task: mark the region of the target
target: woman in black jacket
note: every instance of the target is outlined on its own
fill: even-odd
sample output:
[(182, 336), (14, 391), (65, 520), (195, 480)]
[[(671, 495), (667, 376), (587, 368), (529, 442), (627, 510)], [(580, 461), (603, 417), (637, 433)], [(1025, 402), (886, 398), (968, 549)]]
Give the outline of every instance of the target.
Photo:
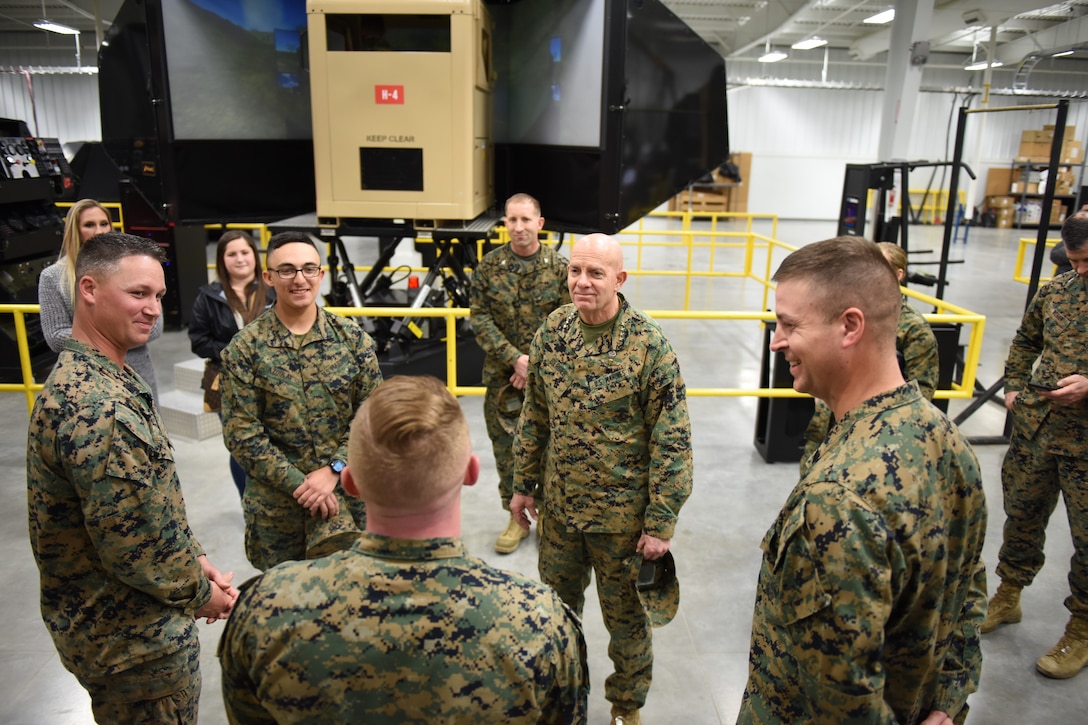
[[(224, 233), (219, 239), (216, 250), (216, 268), (217, 280), (201, 287), (194, 303), (192, 318), (188, 331), (193, 353), (207, 359), (203, 384), (205, 392), (205, 410), (220, 413), (219, 376), (220, 354), (237, 332), (275, 303), (275, 293), (263, 280), (259, 249), (253, 238), (244, 231), (232, 230)], [(232, 456), (230, 460), (231, 473), (240, 495), (245, 491), (245, 472)]]

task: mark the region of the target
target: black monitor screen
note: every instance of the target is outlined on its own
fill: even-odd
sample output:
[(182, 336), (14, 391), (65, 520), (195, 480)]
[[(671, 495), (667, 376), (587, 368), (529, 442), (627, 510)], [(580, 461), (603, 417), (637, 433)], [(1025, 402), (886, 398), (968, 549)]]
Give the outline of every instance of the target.
[(494, 140), (498, 143), (509, 143), (596, 148), (601, 147), (601, 117), (604, 58), (605, 0), (524, 0), (507, 6), (491, 6), (495, 22), (495, 61), (498, 74), (495, 89)]
[(307, 23), (305, 0), (267, 0), (257, 3), (240, 0), (180, 0), (162, 3), (162, 13), (173, 128), (175, 140), (251, 140), (308, 139), (312, 137), (309, 82), (303, 61), (305, 49), (302, 40)]

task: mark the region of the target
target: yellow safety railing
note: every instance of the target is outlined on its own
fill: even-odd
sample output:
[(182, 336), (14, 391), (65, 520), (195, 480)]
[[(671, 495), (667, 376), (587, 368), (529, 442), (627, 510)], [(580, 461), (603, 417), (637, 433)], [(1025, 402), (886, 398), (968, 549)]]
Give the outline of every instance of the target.
[[(752, 321), (762, 325), (775, 319), (768, 303), (770, 291), (776, 287), (771, 279), (776, 262), (797, 248), (753, 230), (753, 222), (771, 222), (772, 235), (776, 230), (777, 218), (772, 215), (752, 215), (729, 213), (707, 214), (699, 211), (700, 220), (710, 216), (710, 221), (698, 227), (692, 225), (692, 215), (687, 212), (668, 212), (654, 215), (678, 221), (679, 227), (654, 229), (643, 223), (616, 235), (624, 246), (637, 247), (629, 273), (650, 276), (686, 276), (683, 310), (647, 310), (647, 314), (660, 320)], [(934, 394), (939, 399), (972, 398), (985, 324), (985, 316), (912, 289), (904, 289), (905, 294), (935, 308), (935, 313), (923, 315), (930, 322), (962, 324), (969, 327), (962, 381)], [(329, 312), (349, 317), (443, 318), (445, 322), (446, 359), (448, 388), (454, 395), (483, 395), (485, 387), (461, 385), (457, 380), (457, 320), (470, 315), (466, 308), (328, 307)], [(763, 302), (759, 311), (690, 310), (691, 281), (700, 277), (744, 277), (760, 282)], [(0, 392), (24, 392), (30, 406), (41, 385), (34, 382), (28, 353), (24, 315), (38, 313), (38, 305), (0, 305), (0, 314), (14, 314), (24, 383), (0, 384)], [(739, 397), (808, 397), (789, 388), (688, 388), (688, 394), (694, 396)], [(675, 248), (685, 253), (683, 269), (642, 269), (642, 248), (651, 246)], [(743, 259), (738, 269), (720, 270), (716, 255), (727, 248), (743, 251)], [(743, 231), (725, 229), (723, 225), (738, 222), (746, 223)], [(756, 251), (766, 252), (765, 264), (757, 264)], [(705, 269), (696, 265), (696, 252), (700, 250)]]
[(0, 306), (0, 314), (13, 314), (15, 327), (22, 382), (18, 383), (0, 383), (0, 392), (23, 392), (27, 398), (28, 410), (32, 408), (37, 391), (41, 389), (42, 385), (35, 382), (29, 351), (25, 315), (39, 313), (39, 304), (5, 304)]
[[(908, 198), (919, 222), (926, 224), (938, 224), (943, 223), (943, 215), (947, 212), (949, 197), (949, 191), (945, 189), (936, 190), (916, 189), (908, 189)], [(962, 206), (966, 204), (966, 191), (961, 189), (957, 193), (958, 204)], [(875, 190), (869, 189), (867, 199), (867, 207), (872, 207), (875, 194)], [(896, 212), (898, 215), (898, 204), (896, 204)]]
[[(111, 221), (114, 228), (119, 231), (124, 229), (124, 220), (123, 211), (120, 203), (116, 202), (99, 202), (102, 207), (111, 212)], [(76, 202), (56, 202), (54, 205), (60, 208), (68, 209)]]
[[(925, 189), (910, 189), (908, 192), (912, 207), (918, 215), (918, 220), (925, 224), (935, 224), (942, 223), (943, 218), (948, 209), (949, 191), (944, 189), (938, 190), (929, 190), (928, 196)], [(957, 195), (959, 205), (966, 205), (966, 190), (959, 189)]]
[[(1034, 247), (1037, 242), (1037, 238), (1020, 238), (1018, 247), (1013, 276), (1014, 281), (1030, 285), (1031, 278), (1030, 273), (1030, 264), (1028, 272), (1024, 274), (1024, 267), (1027, 256), (1027, 251), (1030, 246), (1034, 252)], [(1039, 283), (1051, 281), (1058, 266), (1049, 264), (1049, 276), (1043, 270), (1048, 270), (1049, 256), (1049, 251), (1040, 273)], [(1048, 251), (1061, 242), (1061, 238), (1048, 238), (1045, 242)]]
[[(212, 223), (203, 225), (205, 230), (212, 231), (240, 230), (252, 233), (260, 249), (265, 249), (272, 234), (267, 225), (262, 223)], [(211, 264), (208, 268), (214, 268), (215, 264)]]

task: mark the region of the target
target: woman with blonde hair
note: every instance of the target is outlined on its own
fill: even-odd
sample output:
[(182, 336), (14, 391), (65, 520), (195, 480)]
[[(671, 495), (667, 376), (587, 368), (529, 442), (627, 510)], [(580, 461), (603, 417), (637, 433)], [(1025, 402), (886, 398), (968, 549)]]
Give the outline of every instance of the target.
[[(82, 199), (71, 206), (66, 217), (61, 249), (57, 261), (42, 271), (38, 285), (38, 296), (41, 326), (46, 342), (54, 352), (61, 352), (71, 334), (76, 283), (75, 271), (77, 258), (83, 244), (92, 237), (114, 229), (108, 211), (95, 199)], [(156, 378), (150, 352), (146, 344), (128, 351), (125, 362), (149, 385), (153, 398), (157, 400)], [(164, 327), (161, 314), (156, 321), (149, 338), (149, 342), (161, 336)]]

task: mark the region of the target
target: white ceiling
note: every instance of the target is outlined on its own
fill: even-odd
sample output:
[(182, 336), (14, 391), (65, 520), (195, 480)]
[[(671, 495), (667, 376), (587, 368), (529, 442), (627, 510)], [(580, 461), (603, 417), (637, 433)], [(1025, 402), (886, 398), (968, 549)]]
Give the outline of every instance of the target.
[[(664, 0), (666, 5), (727, 58), (751, 57), (762, 53), (768, 43), (794, 54), (812, 53), (788, 48), (794, 43), (815, 36), (826, 39), (830, 48), (847, 49), (853, 58), (876, 61), (889, 47), (890, 25), (867, 25), (864, 20), (895, 5), (886, 0)], [(976, 43), (989, 43), (991, 26), (997, 26), (997, 58), (1012, 66), (1034, 51), (1080, 47), (1080, 58), (1088, 57), (1088, 0), (1070, 0), (1049, 4), (1034, 0), (936, 0), (928, 34), (931, 51), (972, 54)]]
[[(826, 39), (831, 49), (847, 50), (853, 59), (882, 64), (889, 45), (890, 27), (864, 24), (864, 19), (895, 5), (888, 0), (661, 0), (728, 59), (750, 58), (760, 55), (768, 43), (787, 51), (792, 57), (805, 58), (821, 51), (790, 50), (790, 44), (816, 35)], [(1015, 65), (1030, 54), (1076, 48), (1075, 58), (1088, 59), (1088, 0), (1067, 0), (1046, 5), (1040, 0), (935, 0), (929, 35), (931, 51), (970, 55), (977, 44), (989, 42), (991, 25), (997, 27), (997, 56), (1006, 66)], [(84, 47), (93, 47), (96, 26), (105, 30), (123, 0), (0, 0), (0, 33), (7, 39), (5, 43), (28, 49), (56, 47), (57, 36), (35, 28), (32, 23), (44, 17), (82, 30)]]

